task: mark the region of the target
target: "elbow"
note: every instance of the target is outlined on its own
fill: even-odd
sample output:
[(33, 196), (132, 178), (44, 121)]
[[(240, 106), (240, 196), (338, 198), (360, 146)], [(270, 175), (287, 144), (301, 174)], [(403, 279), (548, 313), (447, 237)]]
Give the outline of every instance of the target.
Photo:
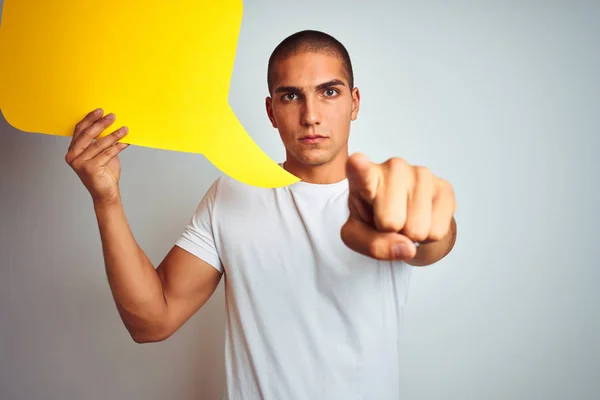
[(152, 317), (146, 316), (142, 316), (126, 311), (123, 307), (117, 306), (123, 323), (132, 340), (139, 344), (160, 342), (169, 338), (173, 334), (167, 322), (168, 320), (164, 313), (161, 312), (160, 315), (155, 313)]
[(139, 344), (152, 343), (156, 343), (164, 341), (172, 335), (163, 331), (159, 331), (155, 332), (145, 331), (140, 332), (138, 331), (131, 331), (130, 329), (129, 333), (131, 337), (134, 342)]
[(164, 341), (169, 338), (172, 334), (171, 330), (163, 324), (156, 324), (152, 325), (147, 325), (143, 327), (139, 327), (127, 326), (127, 330), (130, 336), (134, 342), (139, 344), (150, 343), (154, 343)]
[(138, 344), (157, 343), (162, 341), (166, 339), (154, 337), (141, 336), (137, 336), (131, 335), (132, 338), (134, 342)]

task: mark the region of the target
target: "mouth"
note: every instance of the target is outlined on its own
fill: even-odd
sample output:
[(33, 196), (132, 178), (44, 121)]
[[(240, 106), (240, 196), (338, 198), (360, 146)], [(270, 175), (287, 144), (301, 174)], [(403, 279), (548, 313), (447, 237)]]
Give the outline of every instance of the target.
[(305, 136), (304, 136), (299, 139), (301, 142), (309, 144), (316, 143), (323, 141), (327, 139), (328, 138), (320, 135), (307, 135)]

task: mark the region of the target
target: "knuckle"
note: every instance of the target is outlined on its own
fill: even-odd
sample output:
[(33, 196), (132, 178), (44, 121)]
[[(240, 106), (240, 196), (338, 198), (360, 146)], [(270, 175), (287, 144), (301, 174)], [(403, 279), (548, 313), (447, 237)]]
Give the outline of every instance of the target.
[(438, 183), (442, 191), (443, 191), (449, 194), (453, 194), (453, 188), (451, 184), (447, 181), (441, 178), (438, 178)]
[(377, 219), (376, 223), (378, 227), (378, 230), (386, 232), (397, 232), (401, 230), (402, 229), (402, 225), (400, 221), (396, 219), (388, 217), (381, 217)]
[(103, 151), (103, 154), (108, 157), (110, 157), (115, 153), (116, 149), (116, 147), (115, 146), (111, 146)]
[(428, 234), (427, 230), (423, 227), (422, 227), (412, 225), (406, 226), (403, 231), (403, 234), (413, 241), (422, 241), (428, 238)]
[(445, 199), (449, 199), (451, 201), (452, 207), (452, 213), (456, 212), (456, 208), (457, 206), (455, 196), (455, 192), (453, 186), (447, 181), (440, 178), (438, 178), (439, 180), (439, 193), (444, 196)]
[(415, 174), (418, 180), (421, 181), (431, 181), (433, 175), (430, 169), (426, 167), (422, 166), (416, 166), (415, 169)]
[(70, 164), (71, 165), (73, 169), (77, 170), (81, 170), (82, 166), (82, 162), (78, 159), (74, 159), (76, 160), (72, 160)]
[(92, 143), (92, 147), (93, 146), (97, 149), (101, 148), (102, 142), (98, 140), (94, 140)]
[[(426, 239), (430, 239), (434, 241), (438, 241), (442, 239), (445, 235), (446, 231), (443, 227), (440, 226), (432, 228), (428, 238), (426, 238)], [(424, 240), (424, 239), (420, 239), (420, 240)]]
[(396, 171), (400, 171), (404, 169), (408, 166), (408, 164), (404, 159), (397, 157), (393, 157), (395, 158), (390, 158), (387, 162), (388, 165), (391, 170)]

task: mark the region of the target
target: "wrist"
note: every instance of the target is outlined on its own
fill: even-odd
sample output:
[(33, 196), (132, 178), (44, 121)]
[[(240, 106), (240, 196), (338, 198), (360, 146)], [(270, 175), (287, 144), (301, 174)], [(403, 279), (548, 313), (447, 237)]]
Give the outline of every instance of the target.
[(117, 195), (105, 198), (93, 198), (93, 206), (96, 211), (101, 211), (110, 209), (119, 208), (122, 204), (120, 195), (117, 192)]

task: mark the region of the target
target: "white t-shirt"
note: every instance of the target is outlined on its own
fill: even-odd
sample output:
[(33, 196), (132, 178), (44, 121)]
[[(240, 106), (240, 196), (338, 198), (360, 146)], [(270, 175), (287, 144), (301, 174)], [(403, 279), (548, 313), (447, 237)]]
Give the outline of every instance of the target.
[(352, 251), (341, 241), (340, 230), (348, 216), (348, 179), (332, 184), (311, 184), (302, 181), (283, 188), (269, 189), (253, 187), (224, 176), (214, 182), (203, 198), (189, 224), (176, 244), (225, 273), (226, 319), (225, 361), (226, 365), (226, 399), (337, 400), (370, 399), (399, 400), (399, 353), (398, 340), (412, 267), (401, 262), (379, 261)]

